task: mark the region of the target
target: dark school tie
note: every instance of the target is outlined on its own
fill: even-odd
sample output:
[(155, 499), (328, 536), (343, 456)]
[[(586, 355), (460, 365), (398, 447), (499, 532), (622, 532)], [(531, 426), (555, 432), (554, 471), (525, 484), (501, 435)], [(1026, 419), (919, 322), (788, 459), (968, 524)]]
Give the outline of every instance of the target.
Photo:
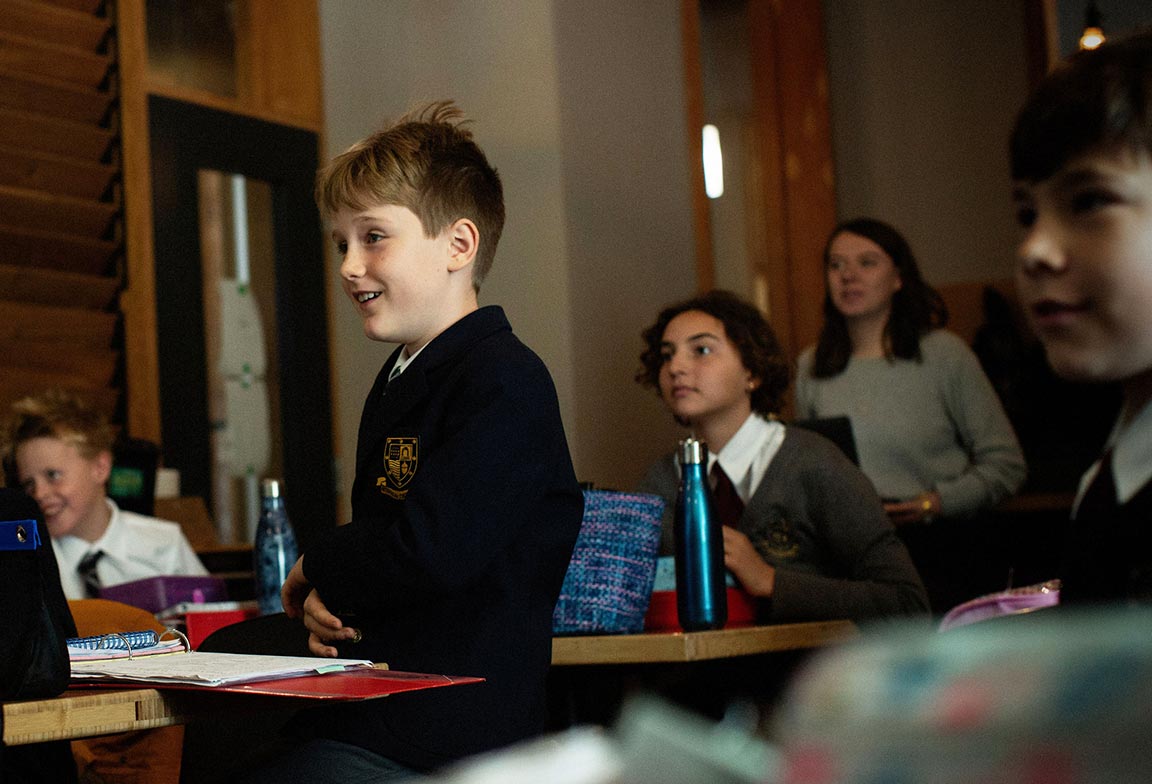
[(740, 498), (731, 480), (719, 463), (715, 462), (710, 472), (713, 485), (713, 501), (717, 515), (722, 524), (736, 529), (744, 510), (744, 503)]
[(97, 598), (100, 594), (100, 581), (97, 572), (97, 564), (104, 554), (101, 550), (87, 553), (78, 565), (77, 571), (83, 583), (87, 598)]
[(386, 397), (394, 381), (400, 375), (403, 368), (403, 363), (398, 357), (397, 361), (390, 370), (388, 376), (384, 389), (382, 391), (382, 397)]
[(1086, 489), (1077, 508), (1065, 547), (1060, 603), (1070, 605), (1114, 600), (1126, 595), (1134, 554), (1122, 528), (1112, 468), (1112, 455), (1110, 451), (1101, 458), (1099, 470)]
[(1100, 468), (1085, 492), (1077, 508), (1076, 515), (1076, 520), (1090, 520), (1108, 522), (1114, 518), (1118, 507), (1114, 477), (1112, 469), (1112, 453), (1108, 450), (1101, 459)]

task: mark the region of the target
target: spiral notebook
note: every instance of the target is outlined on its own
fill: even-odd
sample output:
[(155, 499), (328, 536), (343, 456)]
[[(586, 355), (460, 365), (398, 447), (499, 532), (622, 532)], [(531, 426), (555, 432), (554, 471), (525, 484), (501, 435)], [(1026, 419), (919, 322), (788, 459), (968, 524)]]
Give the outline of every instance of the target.
[(104, 634), (67, 639), (69, 657), (72, 662), (85, 661), (99, 661), (165, 654), (188, 652), (191, 648), (187, 636), (175, 629), (168, 629), (161, 633), (151, 630)]

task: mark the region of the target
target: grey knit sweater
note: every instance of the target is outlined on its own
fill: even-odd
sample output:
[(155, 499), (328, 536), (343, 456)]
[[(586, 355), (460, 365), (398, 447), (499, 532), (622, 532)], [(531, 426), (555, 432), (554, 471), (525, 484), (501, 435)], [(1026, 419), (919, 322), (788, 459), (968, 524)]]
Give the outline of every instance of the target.
[(796, 410), (799, 418), (849, 416), (862, 468), (882, 498), (907, 499), (933, 489), (940, 493), (944, 517), (968, 517), (988, 509), (1020, 488), (1026, 473), (1024, 456), (998, 397), (971, 350), (953, 333), (938, 329), (921, 338), (922, 361), (853, 358), (841, 374), (821, 380), (811, 376), (813, 350), (808, 348), (800, 358), (796, 386)]

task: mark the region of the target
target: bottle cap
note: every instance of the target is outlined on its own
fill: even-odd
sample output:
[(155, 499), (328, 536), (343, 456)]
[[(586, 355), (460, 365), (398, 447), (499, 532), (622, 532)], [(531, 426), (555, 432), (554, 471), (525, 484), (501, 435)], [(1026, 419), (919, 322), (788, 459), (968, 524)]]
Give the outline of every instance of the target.
[(279, 479), (267, 478), (262, 481), (261, 488), (263, 497), (268, 498), (276, 498), (281, 496), (281, 483)]
[(708, 454), (707, 445), (703, 442), (693, 438), (688, 438), (680, 441), (680, 461), (682, 465), (689, 465), (706, 463)]

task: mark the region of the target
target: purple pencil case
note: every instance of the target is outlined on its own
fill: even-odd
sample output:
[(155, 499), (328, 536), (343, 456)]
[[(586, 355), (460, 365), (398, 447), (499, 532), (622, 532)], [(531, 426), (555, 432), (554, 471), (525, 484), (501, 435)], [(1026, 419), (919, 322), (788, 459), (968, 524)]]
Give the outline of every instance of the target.
[(943, 631), (992, 618), (1019, 614), (1054, 606), (1059, 603), (1060, 587), (1060, 580), (1050, 580), (1045, 582), (981, 596), (956, 606), (945, 615), (940, 624), (939, 630)]
[(157, 576), (105, 587), (100, 590), (101, 598), (117, 601), (156, 613), (183, 602), (210, 602), (227, 600), (226, 584), (222, 578), (211, 576)]

